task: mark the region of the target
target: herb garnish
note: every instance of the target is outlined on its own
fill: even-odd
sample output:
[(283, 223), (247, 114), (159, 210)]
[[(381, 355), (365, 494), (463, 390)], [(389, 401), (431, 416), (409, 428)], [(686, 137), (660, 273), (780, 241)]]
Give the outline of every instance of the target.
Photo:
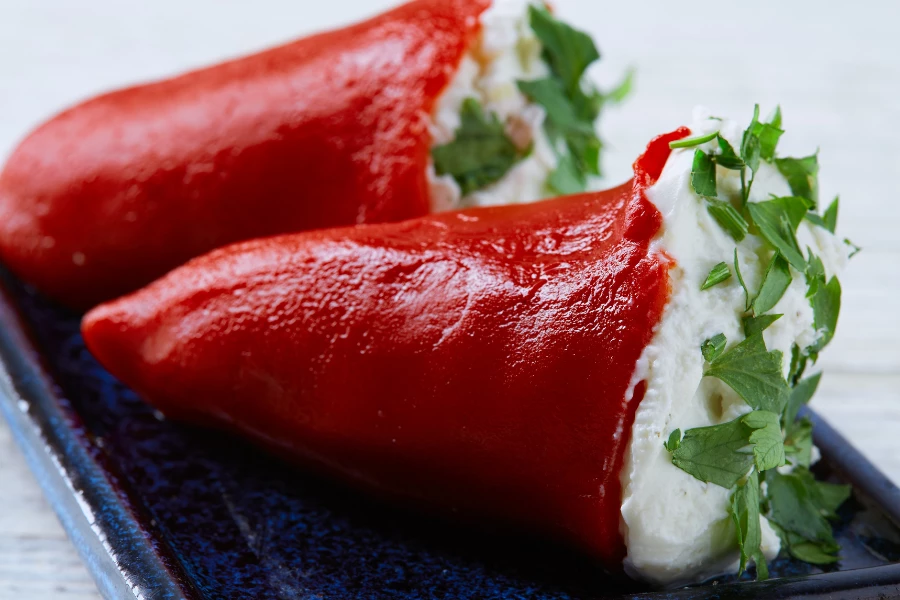
[(754, 223), (759, 229), (761, 236), (795, 268), (802, 273), (806, 271), (806, 264), (802, 253), (799, 248), (796, 237), (796, 230), (810, 206), (801, 197), (781, 197), (769, 201), (748, 203), (746, 207)]
[(463, 195), (469, 194), (501, 179), (513, 165), (526, 156), (529, 152), (519, 150), (508, 136), (495, 114), (486, 115), (480, 103), (473, 98), (468, 98), (462, 103), (460, 128), (456, 132), (455, 139), (447, 144), (433, 148), (432, 153), (435, 169), (438, 175), (450, 174), (459, 186)]
[(530, 26), (543, 46), (543, 56), (550, 69), (551, 75), (543, 79), (517, 82), (520, 91), (534, 102), (544, 107), (546, 114), (544, 129), (557, 154), (558, 166), (548, 179), (547, 185), (555, 192), (564, 194), (582, 191), (587, 187), (588, 176), (600, 175), (599, 158), (602, 143), (597, 134), (594, 125), (604, 104), (620, 101), (629, 93), (634, 73), (629, 72), (620, 85), (605, 95), (582, 79), (589, 65), (600, 58), (599, 52), (589, 36), (554, 18), (546, 8), (532, 5), (528, 8)]
[[(604, 104), (619, 102), (628, 95), (633, 81), (633, 72), (629, 71), (619, 85), (604, 95), (582, 80), (586, 68), (600, 57), (591, 37), (554, 18), (547, 9), (530, 5), (529, 10), (529, 24), (543, 47), (542, 57), (551, 71), (551, 76), (537, 80), (521, 80), (516, 83), (522, 93), (546, 110), (544, 128), (557, 154), (557, 168), (547, 179), (547, 186), (558, 195), (586, 190), (588, 175), (599, 175), (599, 158), (602, 145), (595, 131), (595, 123)], [(450, 174), (460, 187), (462, 195), (467, 195), (498, 181), (518, 162), (528, 156), (530, 148), (516, 147), (496, 115), (485, 111), (475, 98), (467, 98), (461, 108), (461, 124), (451, 142), (431, 149), (437, 175)]]
[[(781, 538), (783, 549), (799, 560), (817, 564), (835, 563), (839, 549), (828, 521), (850, 493), (850, 488), (816, 481), (808, 469), (812, 454), (812, 422), (806, 418), (798, 419), (799, 408), (811, 399), (820, 381), (821, 373), (803, 379), (805, 368), (833, 338), (841, 302), (841, 286), (836, 277), (827, 278), (823, 262), (808, 249), (805, 257), (797, 241), (797, 230), (803, 219), (834, 234), (836, 229), (839, 203), (837, 197), (822, 214), (818, 214), (818, 155), (801, 158), (777, 158), (776, 147), (783, 133), (781, 112), (778, 108), (767, 123), (760, 122), (758, 105), (748, 128), (743, 132), (739, 152), (718, 133), (685, 140), (673, 148), (688, 148), (715, 141), (718, 149), (710, 152), (695, 148), (690, 187), (707, 202), (707, 208), (721, 227), (739, 242), (749, 235), (758, 236), (770, 250), (770, 258), (758, 292), (752, 297), (740, 270), (738, 251), (734, 249), (733, 272), (744, 292), (745, 312), (740, 317), (745, 338), (726, 350), (728, 342), (722, 333), (702, 342), (700, 349), (707, 366), (704, 375), (722, 380), (754, 410), (738, 418), (718, 425), (673, 432), (664, 446), (672, 455), (672, 463), (702, 481), (733, 489), (730, 508), (741, 553), (740, 568), (742, 573), (750, 561), (756, 564), (757, 578), (764, 579), (769, 575), (761, 549), (761, 516), (765, 516)], [(783, 377), (784, 358), (780, 351), (768, 351), (762, 333), (784, 315), (770, 314), (796, 277), (804, 277), (818, 337), (810, 347), (792, 346), (788, 378)], [(754, 180), (762, 163), (769, 163), (785, 177), (793, 195), (756, 202), (748, 201)], [(718, 197), (717, 167), (741, 172), (741, 195), (735, 201)], [(719, 263), (701, 285), (702, 290), (728, 280), (731, 274), (726, 263)], [(791, 472), (780, 473), (776, 467), (791, 464)]]
[(747, 316), (742, 318), (742, 326), (745, 337), (749, 337), (757, 333), (761, 333), (773, 323), (782, 317), (782, 314), (770, 314), (753, 317), (755, 316)]
[(726, 263), (725, 262), (721, 262), (713, 267), (700, 289), (705, 290), (727, 280), (731, 277), (731, 273)]
[(701, 353), (706, 361), (712, 363), (723, 353), (727, 342), (727, 338), (724, 334), (720, 333), (704, 341), (701, 345)]
[(792, 277), (788, 263), (777, 252), (773, 255), (766, 272), (761, 287), (751, 306), (754, 315), (762, 315), (772, 309), (786, 292), (792, 281)]
[(790, 392), (782, 374), (782, 352), (775, 350), (768, 352), (760, 332), (747, 338), (711, 362), (710, 367), (704, 372), (704, 376), (716, 377), (731, 387), (748, 405), (758, 410), (766, 410), (781, 414)]

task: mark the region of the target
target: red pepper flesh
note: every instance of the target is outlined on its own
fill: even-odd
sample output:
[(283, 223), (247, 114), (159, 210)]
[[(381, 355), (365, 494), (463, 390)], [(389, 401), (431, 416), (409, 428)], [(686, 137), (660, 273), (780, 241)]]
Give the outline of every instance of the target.
[(660, 319), (668, 294), (670, 260), (649, 246), (663, 219), (643, 192), (657, 178), (668, 155), (668, 142), (688, 135), (681, 129), (657, 139), (635, 164), (636, 179), (618, 188), (529, 204), (476, 209), (433, 215), (395, 224), (357, 226), (244, 242), (198, 258), (135, 294), (98, 307), (84, 317), (83, 332), (88, 347), (109, 370), (170, 417), (219, 426), (242, 433), (283, 454), (374, 492), (444, 509), (512, 521), (580, 545), (614, 568), (625, 554), (619, 529), (621, 494), (619, 476), (642, 386), (625, 398), (636, 363)]
[(428, 125), (435, 101), (451, 80), (465, 52), (480, 31), (479, 17), (491, 0), (417, 0), (358, 25), (309, 37), (271, 50), (171, 79), (106, 94), (64, 112), (34, 131), (11, 156), (0, 178), (0, 259), (17, 274), (63, 302), (81, 309), (139, 288), (191, 258), (232, 242), (269, 235), (358, 223), (396, 221), (425, 214), (430, 210), (426, 176), (431, 140)]

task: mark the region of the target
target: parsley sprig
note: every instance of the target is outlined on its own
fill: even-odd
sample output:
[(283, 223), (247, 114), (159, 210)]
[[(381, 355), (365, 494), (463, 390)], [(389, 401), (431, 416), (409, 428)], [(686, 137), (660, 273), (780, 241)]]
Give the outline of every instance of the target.
[[(691, 188), (706, 200), (709, 213), (738, 243), (748, 235), (758, 236), (772, 252), (759, 288), (753, 295), (744, 282), (736, 248), (733, 259), (734, 274), (745, 295), (745, 312), (740, 318), (745, 338), (726, 349), (728, 342), (722, 333), (705, 341), (699, 348), (707, 365), (703, 376), (714, 377), (725, 383), (754, 410), (727, 423), (671, 433), (664, 446), (672, 455), (672, 463), (702, 481), (733, 489), (730, 508), (741, 556), (740, 572), (752, 561), (761, 580), (769, 575), (761, 548), (761, 516), (765, 516), (782, 540), (782, 547), (795, 558), (816, 564), (837, 562), (839, 547), (834, 539), (829, 521), (850, 493), (850, 487), (816, 481), (809, 469), (812, 451), (812, 425), (808, 418), (798, 419), (799, 408), (810, 400), (820, 381), (821, 373), (803, 379), (804, 369), (832, 339), (837, 324), (842, 292), (837, 277), (826, 278), (823, 262), (808, 248), (804, 254), (797, 240), (797, 231), (803, 219), (834, 234), (837, 225), (838, 199), (834, 200), (822, 214), (818, 214), (818, 154), (801, 158), (777, 157), (777, 144), (784, 132), (779, 108), (767, 122), (761, 122), (757, 105), (749, 126), (744, 130), (738, 151), (718, 133), (673, 142), (672, 148), (695, 148), (691, 174)], [(767, 350), (762, 333), (783, 315), (771, 313), (797, 275), (804, 277), (818, 335), (816, 342), (806, 348), (793, 345), (787, 379), (783, 375), (784, 358), (781, 352)], [(771, 163), (786, 179), (792, 195), (750, 203), (750, 192), (762, 163)], [(741, 194), (736, 200), (718, 197), (717, 167), (741, 172)], [(731, 274), (725, 261), (715, 266), (701, 286), (702, 291), (728, 280)], [(715, 141), (715, 148), (708, 152), (701, 148)], [(778, 472), (783, 465), (791, 465), (791, 472)]]
[[(543, 47), (542, 56), (551, 73), (543, 79), (517, 81), (518, 89), (533, 102), (542, 106), (546, 112), (544, 129), (557, 155), (558, 166), (548, 177), (546, 185), (555, 194), (577, 193), (586, 189), (589, 175), (600, 175), (599, 161), (602, 145), (594, 126), (605, 104), (621, 102), (630, 92), (634, 73), (629, 72), (618, 86), (604, 94), (583, 80), (586, 69), (601, 56), (589, 35), (554, 18), (546, 8), (530, 5), (528, 23)], [(460, 187), (464, 196), (500, 180), (520, 161), (529, 155), (531, 148), (517, 148), (495, 113), (486, 113), (477, 99), (469, 98), (464, 101), (461, 111), (461, 123), (452, 142), (432, 148), (432, 157), (437, 175), (450, 174)]]
[(520, 91), (534, 102), (542, 106), (546, 112), (544, 129), (557, 154), (558, 166), (548, 179), (547, 185), (554, 193), (565, 194), (580, 192), (586, 189), (589, 175), (600, 175), (599, 160), (602, 144), (596, 132), (595, 125), (604, 104), (621, 101), (630, 92), (633, 76), (630, 71), (616, 88), (604, 94), (583, 79), (585, 70), (601, 56), (590, 36), (554, 18), (546, 8), (530, 5), (529, 10), (529, 24), (543, 47), (543, 56), (550, 69), (550, 75), (542, 79), (517, 81)]

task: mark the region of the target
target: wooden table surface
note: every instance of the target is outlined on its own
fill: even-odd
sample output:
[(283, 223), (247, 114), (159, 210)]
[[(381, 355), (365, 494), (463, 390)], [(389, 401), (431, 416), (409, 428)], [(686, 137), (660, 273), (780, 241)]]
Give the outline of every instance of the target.
[[(605, 161), (611, 182), (628, 178), (630, 163), (651, 136), (689, 121), (693, 105), (704, 104), (719, 114), (749, 120), (754, 101), (762, 104), (764, 112), (781, 102), (787, 132), (781, 145), (784, 152), (808, 153), (820, 147), (822, 198), (842, 193), (840, 232), (864, 247), (843, 278), (844, 304), (837, 336), (821, 362), (826, 374), (814, 406), (895, 481), (900, 482), (900, 322), (897, 311), (900, 294), (900, 47), (900, 3), (869, 0), (846, 3), (794, 0), (789, 3), (766, 0), (745, 4), (700, 0), (609, 3), (592, 0), (557, 0), (558, 12), (594, 34), (605, 57), (593, 75), (607, 85), (629, 65), (639, 69), (634, 94), (625, 106), (609, 111), (602, 128), (610, 150)], [(101, 90), (158, 77), (260, 48), (374, 12), (393, 3), (389, 0), (334, 0), (314, 3), (309, 0), (160, 0), (144, 3), (101, 0), (62, 2), (56, 0), (0, 1), (0, 160), (31, 127), (60, 108)], [(97, 591), (15, 447), (5, 424), (0, 421), (0, 598), (94, 599)]]

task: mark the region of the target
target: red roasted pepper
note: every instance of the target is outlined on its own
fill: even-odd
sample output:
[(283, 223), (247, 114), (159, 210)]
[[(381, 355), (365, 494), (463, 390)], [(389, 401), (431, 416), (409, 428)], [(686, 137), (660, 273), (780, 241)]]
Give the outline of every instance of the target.
[(136, 289), (191, 258), (232, 242), (268, 235), (357, 223), (395, 221), (426, 214), (430, 208), (426, 176), (431, 141), (427, 122), (435, 102), (453, 76), (464, 53), (480, 30), (479, 18), (491, 0), (417, 0), (358, 25), (310, 37), (265, 52), (164, 81), (107, 94), (70, 109), (37, 129), (13, 153), (0, 177), (0, 259), (15, 272), (59, 300), (76, 307), (86, 307)]
[(103, 365), (169, 416), (236, 430), (275, 450), (374, 492), (439, 507), (517, 522), (586, 547), (611, 567), (619, 563), (625, 552), (619, 531), (621, 494), (619, 475), (642, 385), (630, 399), (625, 396), (637, 359), (650, 340), (668, 296), (670, 260), (649, 247), (661, 224), (661, 215), (643, 195), (668, 158), (668, 142), (689, 134), (684, 128), (656, 139), (635, 165), (635, 180), (614, 189), (523, 205), (475, 209), (429, 216), (396, 224), (358, 226), (245, 242), (200, 257), (131, 296), (100, 306), (84, 317), (85, 342)]

